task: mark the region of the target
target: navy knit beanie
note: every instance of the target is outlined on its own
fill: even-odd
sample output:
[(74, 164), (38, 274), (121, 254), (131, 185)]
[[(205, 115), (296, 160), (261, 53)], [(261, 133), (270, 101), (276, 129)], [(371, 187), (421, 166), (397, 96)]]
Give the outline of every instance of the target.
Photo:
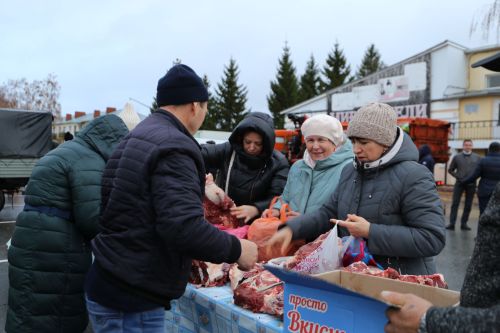
[(157, 91), (157, 104), (159, 107), (169, 105), (180, 105), (195, 102), (203, 102), (208, 101), (208, 92), (201, 78), (188, 66), (181, 64), (177, 64), (170, 69), (158, 82)]

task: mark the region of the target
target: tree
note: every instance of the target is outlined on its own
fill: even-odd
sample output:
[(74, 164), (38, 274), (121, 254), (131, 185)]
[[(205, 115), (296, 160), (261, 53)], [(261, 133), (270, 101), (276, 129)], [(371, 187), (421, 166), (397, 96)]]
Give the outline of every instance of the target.
[(322, 73), (325, 79), (321, 81), (321, 92), (335, 88), (344, 84), (348, 78), (350, 74), (351, 70), (349, 65), (347, 64), (347, 60), (344, 54), (342, 49), (340, 49), (338, 42), (336, 42), (332, 51), (328, 54), (325, 65), (323, 69)]
[(360, 66), (357, 73), (357, 78), (359, 79), (371, 74), (385, 67), (385, 66), (381, 60), (381, 56), (378, 50), (376, 49), (374, 44), (371, 44), (366, 50)]
[(290, 58), (290, 50), (286, 42), (283, 49), (283, 53), (279, 61), (279, 66), (276, 81), (271, 81), (270, 85), (271, 87), (271, 93), (267, 98), (268, 106), (274, 118), (274, 124), (276, 128), (284, 128), (284, 116), (279, 113), (288, 108), (297, 104), (299, 100), (298, 95), (298, 82), (295, 68)]
[(309, 61), (307, 62), (304, 74), (301, 76), (300, 81), (298, 103), (309, 99), (319, 94), (319, 86), (320, 82), (319, 71), (315, 62), (314, 56), (311, 54)]
[(153, 101), (150, 107), (150, 113), (154, 113), (158, 108), (157, 98), (156, 95), (153, 99)]
[[(470, 38), (479, 29), (482, 33), (482, 37), (486, 42), (489, 38), (490, 31), (496, 31), (496, 42), (498, 43), (499, 38), (500, 34), (500, 0), (493, 0), (495, 1), (486, 6), (486, 11), (475, 17), (472, 21), (470, 27)], [(477, 26), (480, 25), (480, 28)]]
[(41, 111), (50, 111), (56, 119), (61, 119), (61, 106), (58, 101), (60, 93), (60, 86), (54, 74), (49, 74), (45, 80), (35, 80), (32, 82), (28, 82), (25, 78), (13, 80), (8, 80), (7, 84), (0, 86), (0, 99), (7, 103), (9, 107), (19, 109)]
[(210, 83), (207, 75), (203, 75), (203, 81), (208, 91), (208, 97), (209, 95), (208, 104), (208, 112), (202, 125), (200, 129), (205, 130), (218, 130), (220, 126), (219, 123), (219, 118), (220, 120), (219, 113), (220, 113), (216, 106), (214, 99), (210, 90)]
[(234, 59), (230, 58), (229, 65), (224, 68), (223, 76), (220, 83), (218, 83), (215, 90), (214, 105), (218, 118), (217, 129), (228, 131), (232, 131), (239, 122), (243, 119), (244, 115), (247, 111), (245, 106), (247, 101), (247, 88), (238, 84), (238, 76), (239, 74), (238, 67)]

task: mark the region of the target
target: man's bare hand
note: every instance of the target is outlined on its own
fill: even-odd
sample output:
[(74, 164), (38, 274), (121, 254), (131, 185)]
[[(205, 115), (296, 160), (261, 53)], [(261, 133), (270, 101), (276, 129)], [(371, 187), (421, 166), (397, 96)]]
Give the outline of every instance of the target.
[(251, 270), (257, 261), (258, 256), (257, 245), (250, 241), (244, 239), (240, 239), (241, 249), (241, 253), (240, 257), (237, 262), (240, 269), (245, 270)]
[(389, 321), (385, 327), (385, 333), (391, 333), (399, 332), (404, 333), (417, 333), (419, 328), (420, 320), (423, 315), (432, 305), (430, 302), (415, 295), (411, 294), (404, 294), (395, 292), (383, 291), (381, 294), (382, 298), (392, 304), (401, 306), (400, 309), (393, 307), (389, 308), (386, 312)]
[(281, 244), (281, 253), (284, 255), (290, 244), (292, 240), (293, 234), (292, 230), (288, 227), (285, 227), (281, 229), (270, 238), (266, 244), (266, 251), (268, 256), (270, 253), (271, 247), (272, 247), (277, 244)]

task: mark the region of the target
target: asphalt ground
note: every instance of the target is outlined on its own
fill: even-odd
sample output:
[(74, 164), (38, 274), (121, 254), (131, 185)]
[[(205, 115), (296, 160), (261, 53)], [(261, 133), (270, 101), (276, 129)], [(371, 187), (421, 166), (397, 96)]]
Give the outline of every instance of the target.
[[(450, 289), (459, 291), (463, 283), (464, 276), (473, 251), (477, 229), (479, 212), (476, 198), (475, 198), (469, 220), (469, 226), (473, 229), (470, 231), (462, 231), (459, 227), (454, 231), (447, 230), (447, 238), (446, 245), (442, 252), (436, 258), (438, 271), (443, 274), (448, 284)], [(23, 205), (23, 199), (22, 195), (16, 195), (13, 199), (7, 196), (5, 207), (0, 213), (0, 332), (4, 332), (4, 328), (6, 317), (8, 293), (8, 265), (7, 258), (6, 243), (10, 238), (14, 230), (16, 217), (22, 209)], [(449, 212), (451, 205), (451, 192), (449, 188), (440, 188), (440, 194), (446, 213), (446, 223), (448, 223)], [(459, 222), (463, 207), (461, 204), (459, 208), (458, 220)], [(92, 331), (89, 327), (85, 333), (91, 333)]]

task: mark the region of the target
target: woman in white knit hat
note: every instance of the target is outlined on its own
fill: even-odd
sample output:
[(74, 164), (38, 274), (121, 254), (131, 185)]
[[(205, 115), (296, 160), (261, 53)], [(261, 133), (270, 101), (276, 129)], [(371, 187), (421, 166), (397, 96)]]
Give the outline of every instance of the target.
[[(288, 217), (294, 217), (312, 211), (316, 211), (333, 193), (339, 181), (341, 172), (345, 165), (353, 161), (352, 147), (350, 141), (345, 137), (341, 123), (335, 118), (325, 114), (320, 114), (307, 119), (300, 128), (305, 139), (306, 147), (303, 158), (292, 165), (281, 199), (284, 203), (288, 203), (292, 210)], [(272, 211), (274, 216), (279, 216), (280, 202), (278, 202)]]
[(418, 152), (410, 137), (397, 126), (397, 116), (395, 111), (390, 105), (379, 103), (371, 103), (358, 110), (349, 125), (346, 135), (352, 140), (355, 163), (344, 168), (337, 189), (325, 204), (317, 210), (291, 220), (270, 240), (271, 244), (282, 242), (285, 247), (292, 239), (312, 239), (332, 228), (334, 223), (338, 223), (340, 236), (351, 235), (365, 239), (370, 253), (374, 255), (375, 260), (385, 268), (391, 267), (403, 274), (432, 274), (437, 272), (433, 257), (440, 253), (445, 244), (445, 234), (443, 210), (433, 177), (426, 167), (418, 163)]

